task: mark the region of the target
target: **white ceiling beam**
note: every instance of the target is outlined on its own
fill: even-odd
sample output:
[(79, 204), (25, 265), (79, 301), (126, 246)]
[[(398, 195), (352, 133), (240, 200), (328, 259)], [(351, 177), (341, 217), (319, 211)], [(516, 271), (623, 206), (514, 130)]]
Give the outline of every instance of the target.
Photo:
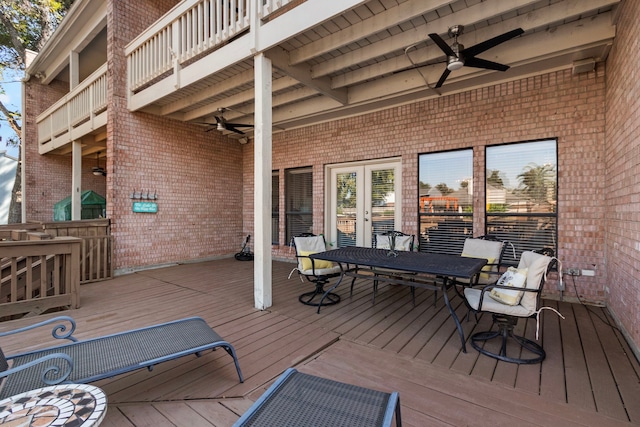
[(371, 35), (389, 28), (411, 20), (417, 17), (453, 3), (455, 0), (440, 0), (436, 2), (429, 2), (422, 0), (411, 0), (397, 6), (329, 35), (290, 52), (290, 58), (291, 64), (298, 64), (337, 49), (365, 38)]
[(297, 80), (304, 85), (316, 91), (337, 101), (343, 105), (347, 104), (347, 92), (346, 88), (336, 89), (332, 89), (330, 79), (326, 78), (320, 78), (316, 79), (312, 78), (308, 66), (298, 65), (289, 65), (289, 55), (282, 49), (278, 47), (270, 50), (265, 54), (271, 59), (273, 66), (277, 68), (283, 73)]

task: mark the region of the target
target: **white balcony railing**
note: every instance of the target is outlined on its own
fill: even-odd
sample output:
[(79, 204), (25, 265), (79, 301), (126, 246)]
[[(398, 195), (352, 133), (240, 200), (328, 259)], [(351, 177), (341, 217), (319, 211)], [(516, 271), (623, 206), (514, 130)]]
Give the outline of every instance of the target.
[(257, 18), (264, 18), (293, 0), (197, 0), (199, 1), (182, 2), (135, 39), (126, 49), (129, 76), (129, 90), (135, 92), (164, 74), (192, 59), (213, 49), (228, 40), (250, 28), (250, 17), (251, 7), (257, 7)]
[[(102, 121), (97, 123), (93, 120), (107, 109), (107, 64), (105, 63), (83, 82), (37, 117), (38, 137), (40, 148), (40, 153), (44, 153), (72, 141), (98, 127), (103, 125)], [(81, 126), (83, 130), (78, 130)]]

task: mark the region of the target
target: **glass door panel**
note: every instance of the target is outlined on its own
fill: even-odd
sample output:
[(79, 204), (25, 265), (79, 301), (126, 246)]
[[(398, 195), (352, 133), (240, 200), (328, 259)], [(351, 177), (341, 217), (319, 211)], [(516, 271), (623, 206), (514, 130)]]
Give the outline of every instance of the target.
[(358, 221), (357, 202), (358, 191), (357, 186), (357, 180), (358, 174), (355, 170), (350, 172), (337, 173), (335, 183), (337, 195), (335, 200), (336, 206), (335, 220), (337, 236), (337, 247), (352, 246), (356, 245), (357, 241), (357, 234), (356, 225)]
[(400, 178), (401, 164), (399, 160), (381, 161), (329, 167), (328, 174), (329, 178), (327, 195), (329, 195), (327, 229), (327, 241), (335, 248), (350, 246), (363, 246), (370, 247), (373, 240), (373, 234), (395, 229), (401, 224), (400, 217), (400, 209), (396, 209), (400, 192)]

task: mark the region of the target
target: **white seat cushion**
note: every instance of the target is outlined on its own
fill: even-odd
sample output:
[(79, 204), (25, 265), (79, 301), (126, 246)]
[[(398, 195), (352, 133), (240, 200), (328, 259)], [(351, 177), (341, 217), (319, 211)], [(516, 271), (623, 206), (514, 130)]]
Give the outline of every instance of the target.
[(339, 265), (329, 261), (324, 261), (318, 260), (313, 263), (317, 266), (314, 271), (313, 265), (308, 255), (326, 251), (326, 247), (323, 235), (318, 236), (314, 236), (294, 237), (294, 242), (298, 259), (298, 269), (301, 274), (308, 275), (325, 275), (337, 273), (341, 271)]
[[(497, 241), (474, 238), (467, 238), (464, 243), (463, 250), (461, 256), (465, 257), (480, 258), (487, 259), (487, 263), (492, 265), (487, 265), (481, 270), (484, 272), (491, 272), (497, 274), (480, 273), (477, 284), (484, 285), (495, 283), (499, 277), (498, 273), (498, 264), (504, 243), (501, 241)], [(455, 280), (460, 283), (471, 283), (470, 279), (459, 278)]]
[[(396, 236), (395, 241), (395, 250), (408, 251), (413, 250), (412, 246), (413, 236)], [(390, 240), (390, 236), (382, 235), (376, 235), (376, 248), (381, 249), (391, 249)]]

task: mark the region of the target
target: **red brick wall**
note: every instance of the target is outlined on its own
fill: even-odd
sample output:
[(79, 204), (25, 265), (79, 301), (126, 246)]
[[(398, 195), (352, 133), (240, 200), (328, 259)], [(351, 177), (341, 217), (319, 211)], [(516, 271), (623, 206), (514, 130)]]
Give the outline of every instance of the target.
[[(130, 268), (225, 255), (237, 252), (242, 240), (242, 166), (241, 148), (237, 141), (228, 140), (216, 132), (205, 132), (203, 128), (139, 112), (128, 112), (126, 98), (126, 61), (123, 50), (125, 45), (177, 2), (113, 0), (109, 2), (108, 19), (109, 114), (107, 127), (108, 149), (108, 161), (107, 191), (108, 215), (112, 220), (112, 233), (115, 239), (115, 269), (125, 271)], [(135, 190), (147, 190), (158, 194), (158, 214), (133, 213), (130, 195)]]
[(640, 14), (640, 5), (638, 1), (626, 0), (621, 3), (615, 43), (607, 61), (607, 90), (606, 103), (607, 111), (606, 148), (603, 159), (606, 166), (606, 191), (605, 196), (607, 209), (606, 220), (606, 256), (608, 275), (606, 284), (609, 288), (608, 304), (622, 324), (629, 336), (635, 343), (640, 344), (640, 312), (637, 305), (640, 300), (640, 114), (640, 91), (638, 67), (640, 56), (640, 41), (638, 37), (637, 19)]
[[(314, 232), (323, 232), (324, 186), (324, 165), (367, 159), (401, 156), (403, 167), (403, 230), (417, 234), (418, 154), (474, 146), (474, 177), (476, 196), (475, 235), (484, 233), (484, 146), (489, 145), (558, 137), (559, 213), (558, 255), (565, 266), (597, 270), (595, 277), (580, 277), (576, 284), (580, 297), (590, 301), (603, 301), (606, 272), (604, 261), (604, 130), (605, 68), (600, 64), (596, 71), (576, 76), (566, 70), (449, 96), (437, 98), (356, 117), (275, 134), (273, 140), (273, 167), (281, 172), (287, 168), (312, 165), (314, 174)], [(253, 173), (252, 168), (253, 144), (248, 144), (245, 153), (245, 198), (245, 232), (251, 232), (252, 192)], [(292, 257), (289, 248), (281, 246), (274, 251), (274, 257)], [(556, 283), (555, 274), (548, 283), (547, 292), (555, 293)], [(281, 240), (284, 244), (284, 214), (281, 214)], [(564, 297), (575, 296), (573, 289), (568, 287)], [(281, 184), (280, 200), (282, 213), (284, 190)]]

